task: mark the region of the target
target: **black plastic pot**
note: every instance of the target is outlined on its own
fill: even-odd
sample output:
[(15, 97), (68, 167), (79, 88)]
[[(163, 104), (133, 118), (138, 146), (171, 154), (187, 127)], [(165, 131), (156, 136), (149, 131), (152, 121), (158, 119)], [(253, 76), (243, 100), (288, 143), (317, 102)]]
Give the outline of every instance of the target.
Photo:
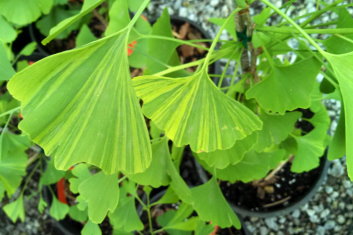
[[(236, 213), (242, 217), (248, 217), (246, 216), (255, 217), (266, 218), (285, 215), (290, 213), (297, 209), (299, 209), (313, 198), (313, 196), (318, 192), (319, 187), (325, 182), (330, 164), (326, 157), (327, 150), (322, 158), (321, 156), (320, 164), (318, 168), (320, 172), (319, 173), (316, 179), (309, 190), (301, 197), (294, 201), (290, 202), (287, 206), (283, 206), (283, 208), (277, 208), (272, 210), (262, 211), (261, 210), (257, 211), (253, 211), (247, 208), (241, 207), (233, 203), (228, 200), (228, 201)], [(203, 169), (198, 163), (198, 172), (203, 179), (208, 179), (207, 174)]]

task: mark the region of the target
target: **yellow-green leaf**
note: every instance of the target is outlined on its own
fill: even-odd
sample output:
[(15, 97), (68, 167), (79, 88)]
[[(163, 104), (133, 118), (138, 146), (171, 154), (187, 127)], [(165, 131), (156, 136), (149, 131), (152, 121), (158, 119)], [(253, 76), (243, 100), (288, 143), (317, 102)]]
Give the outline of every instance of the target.
[(47, 155), (54, 157), (56, 168), (64, 170), (77, 163), (86, 162), (99, 167), (108, 174), (116, 173), (120, 171), (132, 173), (142, 172), (151, 164), (151, 149), (149, 137), (144, 118), (134, 91), (131, 85), (127, 54), (127, 34), (123, 33), (96, 41), (80, 48), (64, 52), (48, 57), (28, 67), (15, 75), (8, 84), (9, 91), (15, 98), (21, 101), (22, 111), (24, 119), (18, 127), (30, 136), (33, 141), (43, 147)]
[(243, 139), (254, 131), (261, 129), (262, 124), (261, 121), (253, 112), (243, 105), (227, 96), (218, 89), (210, 79), (207, 73), (202, 70), (188, 77), (174, 79), (170, 78), (154, 76), (145, 76), (134, 79), (134, 85), (138, 96), (144, 100), (143, 110), (146, 116), (154, 121), (157, 126), (165, 131), (167, 137), (171, 139), (177, 146), (190, 145), (194, 152), (207, 152), (214, 151), (218, 149), (227, 149), (233, 146), (236, 140)]

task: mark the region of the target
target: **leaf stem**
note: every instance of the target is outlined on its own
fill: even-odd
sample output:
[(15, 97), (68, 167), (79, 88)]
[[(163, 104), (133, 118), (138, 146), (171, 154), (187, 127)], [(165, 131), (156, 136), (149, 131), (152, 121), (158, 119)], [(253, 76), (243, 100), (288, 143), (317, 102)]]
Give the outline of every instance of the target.
[(15, 112), (19, 110), (20, 110), (20, 106), (17, 107), (12, 109), (0, 114), (0, 118), (1, 117), (8, 115), (11, 115)]
[(35, 172), (41, 163), (41, 161), (38, 161), (37, 163), (31, 172), (26, 178), (26, 180), (21, 190), (20, 196), (21, 194), (22, 196), (24, 192), (27, 187), (28, 184), (30, 180), (33, 176)]
[[(352, 34), (353, 32), (353, 28), (331, 28), (327, 29), (302, 29), (308, 34)], [(256, 28), (256, 30), (264, 32), (271, 32), (288, 34), (297, 33), (301, 33), (294, 29), (289, 27), (258, 27), (260, 28)]]
[(279, 9), (267, 0), (261, 0), (262, 2), (271, 8), (276, 12), (290, 23), (295, 28), (302, 34), (304, 38), (306, 38), (309, 42), (311, 44), (321, 53), (324, 54), (325, 52), (309, 35), (305, 32), (303, 28), (293, 21), (290, 17), (285, 14)]

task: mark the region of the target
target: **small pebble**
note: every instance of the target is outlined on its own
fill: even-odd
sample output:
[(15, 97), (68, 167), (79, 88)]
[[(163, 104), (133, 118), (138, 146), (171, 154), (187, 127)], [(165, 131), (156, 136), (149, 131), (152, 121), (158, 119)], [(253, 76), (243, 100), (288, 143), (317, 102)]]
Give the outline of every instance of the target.
[(345, 217), (343, 215), (339, 215), (337, 219), (337, 222), (341, 224), (343, 224), (345, 221)]

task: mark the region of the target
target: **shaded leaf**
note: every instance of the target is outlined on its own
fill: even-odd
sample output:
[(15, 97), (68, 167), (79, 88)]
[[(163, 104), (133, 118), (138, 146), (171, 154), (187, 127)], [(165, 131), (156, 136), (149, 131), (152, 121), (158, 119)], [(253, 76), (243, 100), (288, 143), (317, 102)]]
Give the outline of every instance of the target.
[(109, 211), (111, 212), (115, 210), (118, 204), (119, 198), (119, 191), (118, 180), (116, 175), (106, 175), (101, 172), (96, 174), (89, 177), (80, 184), (78, 189), (81, 196), (88, 204), (88, 215), (90, 220), (95, 223), (101, 223)]
[(77, 34), (76, 41), (76, 47), (79, 47), (89, 43), (95, 40), (96, 40), (96, 38), (90, 30), (86, 24), (84, 24), (81, 28), (78, 35)]
[(0, 81), (8, 80), (15, 74), (15, 70), (14, 70), (10, 61), (7, 55), (7, 53), (5, 47), (5, 43), (4, 45), (1, 41), (0, 44)]
[(43, 213), (44, 209), (48, 206), (46, 201), (44, 200), (42, 196), (40, 196), (39, 200), (38, 207), (37, 207), (39, 212), (42, 213)]
[(260, 179), (267, 175), (269, 171), (276, 167), (283, 158), (285, 154), (285, 150), (277, 150), (272, 152), (264, 152), (258, 153), (254, 151), (251, 151), (245, 154), (245, 156), (242, 161), (237, 164), (233, 165), (221, 170), (216, 170), (216, 174), (217, 178), (228, 181), (232, 182), (239, 181), (239, 180), (246, 183), (251, 181)]
[(161, 186), (167, 186), (170, 180), (167, 170), (168, 159), (172, 159), (171, 158), (168, 145), (168, 139), (166, 138), (156, 139), (152, 144), (152, 161), (149, 168), (146, 169), (143, 173), (139, 173), (132, 175), (127, 175), (130, 179), (141, 185), (150, 185), (153, 187), (157, 188)]
[(35, 21), (40, 17), (42, 13), (44, 14), (48, 14), (53, 4), (53, 0), (33, 0), (29, 1), (25, 0), (10, 0), (12, 1), (4, 0), (0, 0), (0, 13), (9, 21), (16, 24), (21, 25), (25, 25)]
[(66, 172), (64, 171), (58, 170), (54, 167), (54, 163), (53, 159), (50, 159), (47, 165), (46, 169), (42, 175), (40, 179), (40, 183), (44, 185), (50, 185), (55, 183), (65, 176)]
[(210, 167), (219, 169), (223, 169), (230, 165), (233, 165), (239, 163), (243, 158), (246, 152), (250, 151), (256, 143), (257, 141), (258, 136), (258, 132), (255, 132), (250, 135), (246, 137), (243, 139), (236, 141), (234, 146), (229, 149), (223, 150), (217, 150), (213, 152), (205, 153), (200, 153), (198, 154), (199, 158), (203, 161)]
[[(234, 40), (236, 41), (237, 40), (236, 31), (235, 20), (229, 20), (225, 27), (225, 29), (233, 39)], [(221, 26), (225, 23), (227, 19), (225, 18), (209, 18), (208, 21), (219, 26)]]
[(14, 201), (4, 206), (3, 209), (8, 217), (10, 218), (13, 223), (17, 223), (15, 222), (19, 219), (23, 222), (25, 218), (25, 212), (23, 202), (23, 196), (21, 193), (21, 196)]
[(81, 11), (77, 14), (62, 21), (50, 30), (48, 37), (47, 37), (41, 42), (45, 45), (52, 40), (58, 35), (71, 25), (78, 21), (80, 18), (84, 16), (90, 12), (103, 2), (105, 0), (85, 0), (82, 7)]
[(225, 199), (219, 187), (215, 178), (214, 177), (210, 180), (204, 184), (191, 189), (194, 203), (194, 208), (198, 214), (200, 219), (206, 221), (212, 221), (212, 224), (216, 224), (222, 228), (229, 227), (233, 226), (240, 229), (241, 225), (240, 222), (235, 213), (229, 205)]
[(315, 79), (320, 69), (321, 64), (317, 62), (314, 58), (309, 58), (288, 66), (275, 66), (272, 71), (266, 79), (252, 87), (247, 91), (246, 96), (248, 99), (255, 98), (261, 107), (268, 112), (272, 112), (282, 114), (289, 110), (293, 110), (299, 108), (308, 108), (311, 103), (311, 93), (314, 89)]
[(15, 135), (8, 132), (3, 132), (2, 137), (1, 144), (0, 167), (0, 183), (2, 183), (7, 192), (8, 196), (11, 196), (17, 189), (22, 181), (22, 177), (26, 174), (27, 160), (27, 156), (24, 151), (31, 145), (27, 137), (23, 136)]
[(55, 161), (55, 167), (61, 170), (65, 170), (77, 163), (86, 162), (99, 167), (108, 174), (124, 171), (131, 173), (142, 172), (148, 167), (151, 161), (151, 148), (148, 133), (143, 115), (133, 89), (130, 84), (130, 79), (127, 55), (127, 34), (123, 34), (105, 38), (80, 48), (64, 52), (48, 57), (28, 67), (15, 75), (8, 84), (8, 88), (11, 94), (21, 102), (24, 119), (18, 127), (30, 136), (32, 140), (43, 148), (48, 156), (52, 156)]
[(316, 114), (310, 119), (310, 121), (314, 127), (314, 129), (304, 136), (299, 137), (295, 137), (297, 144), (297, 151), (293, 160), (291, 168), (291, 171), (299, 173), (304, 171), (308, 171), (320, 165), (320, 158), (324, 153), (327, 144), (328, 138), (327, 132), (329, 128), (330, 122), (327, 112), (324, 106), (319, 102), (315, 102), (310, 109)]
[(328, 148), (328, 152), (327, 157), (330, 160), (332, 160), (340, 158), (344, 156), (346, 151), (346, 147), (345, 138), (346, 138), (345, 127), (346, 123), (344, 113), (344, 108), (342, 108), (338, 123), (333, 137)]
[(73, 205), (75, 206), (70, 206), (69, 212), (69, 216), (74, 220), (82, 223), (88, 219), (88, 217), (87, 210), (81, 210), (76, 206), (78, 205)]
[(134, 197), (128, 197), (128, 199), (118, 205), (114, 212), (112, 212), (109, 216), (109, 220), (111, 224), (112, 224), (114, 229), (123, 230), (121, 231), (131, 232), (136, 230), (138, 231), (142, 230), (144, 226), (143, 225), (136, 210), (135, 201)]
[(175, 79), (153, 76), (145, 76), (134, 79), (134, 85), (138, 96), (144, 100), (143, 110), (146, 116), (154, 121), (159, 128), (164, 130), (167, 137), (173, 141), (175, 145), (180, 146), (189, 144), (194, 152), (210, 152), (219, 149), (227, 149), (233, 146), (236, 140), (242, 139), (256, 130), (261, 129), (261, 120), (250, 110), (242, 104), (230, 98), (220, 91), (213, 83), (206, 72), (202, 70), (189, 77)]
[(17, 33), (15, 29), (0, 15), (0, 41), (2, 41), (4, 43), (9, 43), (15, 40), (17, 36)]
[(283, 115), (269, 115), (264, 113), (259, 116), (263, 122), (263, 129), (257, 132), (258, 135), (257, 142), (254, 148), (258, 152), (262, 151), (267, 148), (271, 147), (278, 144), (287, 138), (288, 134), (293, 130), (295, 126), (295, 122), (297, 121), (300, 116), (300, 112), (288, 112)]
[(68, 205), (61, 202), (57, 200), (57, 199), (53, 194), (52, 200), (52, 204), (51, 204), (49, 212), (52, 217), (57, 220), (61, 220), (65, 218), (65, 217), (69, 211), (69, 207)]

